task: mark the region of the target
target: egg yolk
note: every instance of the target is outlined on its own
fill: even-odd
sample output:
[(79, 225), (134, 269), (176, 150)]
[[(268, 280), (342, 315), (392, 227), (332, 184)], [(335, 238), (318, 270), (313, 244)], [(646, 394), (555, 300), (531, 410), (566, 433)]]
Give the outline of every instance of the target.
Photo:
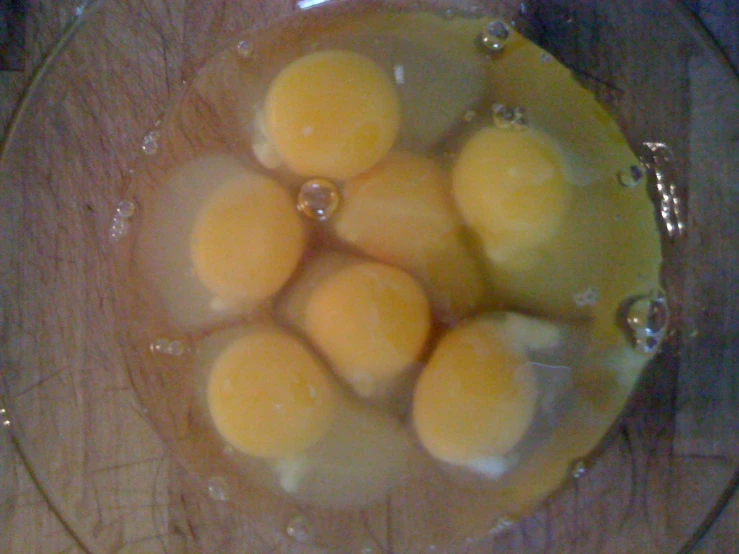
[(399, 266), (418, 277), (425, 284), (435, 308), (462, 317), (477, 308), (483, 297), (485, 286), (482, 272), (461, 239), (462, 223), (455, 210), (449, 191), (447, 174), (431, 160), (411, 153), (389, 153), (387, 158), (370, 170), (346, 183), (343, 190), (343, 206), (334, 223), (337, 235), (343, 240), (359, 248), (365, 253), (383, 262)]
[(400, 104), (398, 94), (392, 81), (375, 62), (364, 56), (349, 51), (329, 50), (308, 55), (293, 62), (280, 72), (271, 85), (266, 95), (264, 119), (267, 134), (281, 158), (292, 171), (306, 177), (318, 176), (337, 179), (348, 179), (372, 167), (386, 155), (395, 141), (400, 128)]
[(230, 181), (214, 193), (196, 217), (191, 236), (191, 258), (196, 276), (214, 295), (226, 304), (233, 302), (261, 302), (277, 292), (286, 282), (296, 267), (302, 255), (305, 241), (302, 223), (287, 192), (271, 179), (250, 173)]
[(210, 370), (207, 387), (207, 402), (215, 426), (226, 441), (239, 451), (253, 456), (272, 458), (288, 456), (304, 450), (322, 438), (332, 425), (336, 412), (337, 396), (327, 370), (302, 342), (285, 332), (271, 329), (260, 329), (248, 333), (230, 343), (215, 359)]
[(399, 269), (378, 263), (360, 262), (343, 269), (321, 282), (312, 293), (305, 308), (305, 332), (330, 361), (334, 371), (362, 396), (370, 396), (380, 393), (418, 359), (430, 330), (430, 308), (423, 290), (414, 278)]
[(450, 463), (463, 465), (494, 456), (503, 456), (511, 452), (523, 437), (534, 418), (537, 400), (537, 386), (533, 370), (523, 355), (507, 345), (505, 336), (494, 322), (478, 319), (450, 331), (440, 342), (417, 382), (414, 394), (413, 421), (421, 442), (434, 457)]
[(464, 218), (480, 236), (488, 254), (494, 262), (499, 258), (504, 260), (522, 250), (530, 249), (548, 241), (556, 232), (569, 204), (572, 189), (565, 177), (561, 157), (551, 142), (543, 133), (529, 129), (519, 132), (487, 127), (480, 130), (466, 143), (460, 152), (452, 173), (453, 191), (456, 202)]

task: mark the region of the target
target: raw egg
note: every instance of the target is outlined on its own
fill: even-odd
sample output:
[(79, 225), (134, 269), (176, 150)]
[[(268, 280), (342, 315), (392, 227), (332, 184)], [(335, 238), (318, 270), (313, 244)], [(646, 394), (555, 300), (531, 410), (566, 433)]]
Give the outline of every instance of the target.
[(431, 455), (440, 460), (457, 465), (471, 465), (487, 459), (503, 457), (509, 454), (523, 438), (534, 418), (538, 395), (536, 378), (527, 358), (519, 351), (510, 347), (497, 325), (483, 318), (478, 318), (448, 332), (440, 341), (416, 384), (413, 407), (413, 422), (421, 442)]
[(291, 171), (302, 176), (348, 179), (372, 167), (386, 155), (395, 142), (400, 126), (400, 102), (393, 82), (374, 61), (360, 54), (341, 50), (329, 50), (314, 53), (295, 60), (280, 72), (269, 87), (264, 106), (264, 129), (276, 152)]
[(551, 139), (539, 132), (531, 130), (511, 131), (486, 126), (477, 132), (464, 146), (458, 156), (452, 174), (454, 196), (460, 211), (467, 222), (479, 236), (487, 254), (493, 262), (508, 259), (550, 240), (557, 231), (569, 205), (571, 186), (566, 179), (561, 157)]
[(362, 396), (373, 396), (381, 391), (418, 360), (430, 331), (430, 311), (428, 301), (423, 290), (416, 280), (406, 273), (393, 267), (377, 263), (363, 262), (346, 268), (327, 278), (313, 293), (306, 306), (305, 323), (306, 333), (330, 361), (335, 372), (346, 381)]
[(304, 343), (288, 333), (277, 328), (264, 327), (245, 330), (243, 334), (227, 343), (216, 353), (211, 353), (207, 381), (207, 403), (214, 425), (225, 441), (239, 452), (262, 458), (283, 458), (303, 451), (321, 439), (331, 427), (337, 415), (337, 392), (326, 368)]
[[(146, 351), (158, 364), (177, 363), (177, 371), (150, 380), (163, 411), (187, 403), (178, 380), (188, 369), (201, 376), (198, 401), (211, 433), (203, 433), (214, 456), (224, 456), (240, 486), (258, 484), (305, 504), (334, 508), (360, 508), (396, 493), (402, 506), (415, 508), (404, 525), (444, 536), (490, 524), (503, 514), (521, 514), (560, 484), (574, 459), (587, 454), (618, 415), (651, 353), (641, 353), (627, 331), (646, 317), (648, 293), (659, 287), (659, 238), (643, 178), (620, 183), (618, 175), (646, 175), (613, 120), (562, 64), (509, 28), (494, 55), (485, 49), (486, 32), (506, 30), (503, 22), (458, 14), (398, 13), (375, 9), (334, 13), (326, 7), (285, 41), (285, 27), (255, 31), (246, 50), (232, 48), (209, 61), (193, 81), (189, 95), (162, 124), (159, 152), (146, 158), (157, 174), (170, 173), (156, 188), (146, 181), (135, 193), (143, 216), (136, 253), (145, 281), (162, 299), (169, 321), (154, 316), (144, 346), (160, 337), (197, 341), (197, 360), (189, 367), (189, 352)], [(638, 299), (639, 317), (616, 321)], [(178, 162), (211, 153), (173, 169)]]
[(431, 159), (411, 153), (393, 153), (369, 171), (347, 182), (343, 189), (343, 205), (334, 222), (336, 233), (341, 239), (380, 261), (398, 266), (415, 275), (424, 285), (436, 310), (446, 319), (464, 317), (479, 307), (485, 295), (485, 284), (482, 269), (463, 240), (462, 222), (454, 207), (448, 175)]
[(294, 270), (302, 254), (304, 241), (302, 225), (295, 211), (292, 200), (284, 189), (267, 177), (247, 173), (224, 184), (208, 201), (196, 218), (191, 237), (191, 252), (195, 274), (206, 287), (225, 303), (236, 302), (260, 303), (281, 289)]
[(418, 363), (428, 337), (431, 326), (430, 306), (423, 288), (412, 276), (400, 269), (380, 263), (335, 256), (330, 256), (315, 262), (288, 293), (281, 310), (288, 321), (299, 328), (327, 359), (335, 373), (362, 397), (378, 397), (390, 392), (402, 377)]
[(160, 189), (143, 223), (137, 255), (145, 276), (157, 289), (173, 322), (186, 328), (200, 328), (247, 312), (263, 303), (280, 290), (296, 268), (305, 248), (305, 231), (290, 196), (278, 183), (243, 166), (233, 159), (225, 156), (211, 156), (192, 161), (173, 173)]
[(203, 375), (205, 406), (218, 436), (229, 446), (229, 458), (241, 471), (278, 492), (312, 504), (336, 508), (367, 504), (380, 499), (406, 475), (411, 442), (409, 432), (398, 419), (356, 398), (343, 388), (307, 343), (288, 331), (273, 325), (253, 325), (229, 328), (215, 333), (198, 343), (198, 364)]

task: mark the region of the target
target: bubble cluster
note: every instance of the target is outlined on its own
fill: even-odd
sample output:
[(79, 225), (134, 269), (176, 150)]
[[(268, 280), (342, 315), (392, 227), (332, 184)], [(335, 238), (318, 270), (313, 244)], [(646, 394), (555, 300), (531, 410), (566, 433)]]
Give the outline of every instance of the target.
[(492, 115), (494, 124), (498, 129), (520, 131), (526, 129), (528, 122), (527, 116), (524, 108), (517, 106), (509, 106), (501, 104), (495, 104), (492, 108)]
[(152, 353), (173, 356), (179, 356), (183, 355), (185, 351), (185, 347), (182, 341), (176, 340), (171, 340), (163, 338), (159, 338), (152, 342), (149, 348)]
[(144, 154), (151, 156), (155, 155), (159, 149), (159, 141), (161, 136), (159, 131), (151, 131), (145, 136), (141, 147)]
[(125, 199), (119, 203), (116, 208), (111, 226), (109, 230), (109, 237), (112, 242), (117, 242), (127, 235), (130, 229), (130, 219), (134, 216), (136, 207), (134, 203)]
[(663, 292), (659, 290), (655, 290), (646, 295), (637, 297), (630, 300), (627, 305), (626, 316), (626, 322), (632, 333), (632, 338), (636, 349), (645, 354), (650, 354), (656, 351), (664, 339), (669, 321), (669, 312), (666, 298)]
[(109, 232), (109, 237), (112, 242), (117, 242), (127, 235), (130, 229), (130, 224), (127, 220), (123, 219), (115, 218), (112, 223)]
[(645, 152), (641, 159), (643, 166), (652, 174), (655, 190), (659, 204), (659, 214), (664, 231), (670, 239), (675, 240), (686, 234), (687, 230), (687, 208), (686, 203), (682, 196), (679, 184), (674, 154), (669, 146), (663, 143), (653, 142), (643, 143), (642, 150)]

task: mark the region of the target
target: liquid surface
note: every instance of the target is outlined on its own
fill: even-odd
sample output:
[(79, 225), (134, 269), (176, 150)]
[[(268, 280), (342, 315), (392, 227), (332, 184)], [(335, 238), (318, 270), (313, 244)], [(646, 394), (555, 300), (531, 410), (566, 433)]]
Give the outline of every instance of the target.
[[(640, 165), (611, 118), (559, 63), (503, 23), (483, 18), (445, 18), (434, 14), (374, 12), (351, 16), (322, 12), (299, 21), (300, 34), (285, 42), (280, 27), (237, 41), (207, 63), (163, 123), (156, 156), (149, 156), (134, 186), (143, 213), (134, 236), (132, 271), (144, 345), (164, 336), (190, 345), (178, 355), (179, 375), (191, 384), (165, 383), (158, 412), (185, 402), (197, 414), (199, 438), (210, 452), (220, 452), (234, 478), (294, 500), (322, 507), (360, 508), (399, 493), (413, 505), (428, 505), (428, 527), (480, 529), (503, 517), (527, 513), (562, 483), (572, 463), (593, 449), (618, 415), (649, 357), (618, 324), (617, 315), (659, 289), (660, 247), (654, 212), (642, 182), (622, 186), (623, 170)], [(152, 367), (161, 363), (152, 348)]]

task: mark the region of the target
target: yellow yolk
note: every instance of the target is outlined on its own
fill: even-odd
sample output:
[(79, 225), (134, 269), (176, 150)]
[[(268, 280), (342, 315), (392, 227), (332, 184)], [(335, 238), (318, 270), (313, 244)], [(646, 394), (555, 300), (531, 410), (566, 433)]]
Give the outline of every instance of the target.
[(215, 426), (224, 439), (238, 451), (254, 456), (272, 458), (289, 456), (304, 450), (322, 438), (332, 425), (336, 412), (336, 395), (327, 370), (301, 341), (287, 333), (276, 329), (260, 329), (249, 332), (228, 344), (213, 361), (207, 383), (207, 402)]
[(431, 160), (409, 153), (390, 153), (386, 159), (369, 171), (346, 183), (343, 190), (343, 205), (334, 223), (337, 236), (381, 261), (399, 266), (417, 276), (425, 285), (435, 307), (443, 312), (450, 312), (457, 317), (463, 317), (480, 305), (485, 289), (483, 274), (461, 238), (462, 226), (449, 193), (447, 174)]
[(428, 301), (420, 285), (410, 276), (401, 270), (378, 263), (362, 262), (345, 268), (328, 277), (317, 286), (307, 301), (304, 321), (305, 331), (309, 338), (327, 357), (336, 373), (362, 396), (372, 396), (382, 392), (419, 358), (430, 330), (430, 311)]
[(523, 437), (534, 417), (537, 399), (537, 386), (533, 370), (524, 356), (507, 345), (506, 337), (494, 322), (478, 319), (451, 331), (441, 340), (420, 377), (415, 388), (413, 411), (413, 421), (422, 444), (436, 458), (454, 464), (467, 464), (490, 457), (503, 456), (511, 452)]
[(520, 132), (502, 130), (488, 127), (480, 130), (465, 144), (458, 156), (452, 175), (454, 197), (464, 218), (478, 234), (490, 258), (505, 260), (511, 256), (546, 242), (555, 234), (568, 207), (571, 193), (571, 186), (566, 180), (560, 155), (546, 136), (532, 129)]
[(395, 141), (400, 127), (400, 103), (394, 84), (378, 65), (367, 57), (348, 51), (331, 50), (310, 54), (291, 63), (272, 82), (266, 97), (264, 119), (267, 134), (281, 158), (292, 171), (303, 176), (348, 179), (372, 167), (386, 155)]
[(283, 286), (296, 267), (302, 255), (305, 241), (302, 223), (287, 192), (271, 179), (254, 174), (246, 174), (229, 182), (213, 194), (196, 218), (191, 237), (191, 255), (195, 273), (200, 281), (225, 304), (247, 301), (256, 303), (269, 298)]

